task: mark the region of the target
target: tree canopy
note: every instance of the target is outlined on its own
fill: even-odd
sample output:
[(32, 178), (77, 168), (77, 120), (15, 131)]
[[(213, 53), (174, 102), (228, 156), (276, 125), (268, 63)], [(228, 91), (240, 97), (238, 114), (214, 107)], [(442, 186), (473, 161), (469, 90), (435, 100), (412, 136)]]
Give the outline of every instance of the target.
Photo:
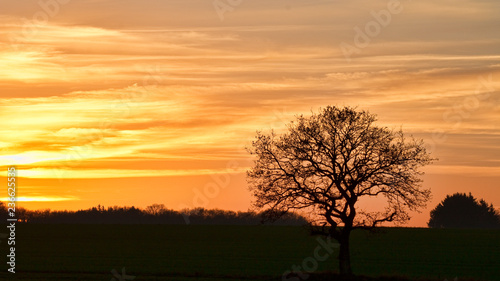
[[(404, 137), (402, 130), (395, 130), (375, 125), (376, 116), (366, 111), (359, 111), (353, 108), (329, 106), (308, 117), (299, 116), (287, 126), (287, 130), (279, 135), (273, 131), (269, 133), (258, 132), (249, 152), (256, 157), (254, 166), (247, 174), (250, 187), (254, 197), (254, 206), (258, 209), (265, 209), (270, 216), (278, 216), (293, 210), (304, 210), (314, 215), (315, 219), (314, 223), (320, 223), (324, 226), (323, 233), (337, 239), (340, 244), (340, 268), (342, 273), (350, 274), (349, 241), (350, 232), (356, 228), (372, 228), (381, 223), (393, 221), (406, 222), (409, 218), (409, 211), (423, 207), (430, 197), (430, 190), (421, 188), (421, 181), (419, 168), (432, 162), (430, 155), (426, 150), (422, 141)], [(385, 198), (385, 209), (373, 211), (362, 210), (358, 205), (361, 198)]]
[(469, 195), (462, 193), (456, 193), (452, 195), (448, 195), (431, 211), (428, 226), (434, 228), (500, 228), (500, 213), (494, 209), (493, 205), (486, 203), (483, 199), (478, 200), (469, 193)]

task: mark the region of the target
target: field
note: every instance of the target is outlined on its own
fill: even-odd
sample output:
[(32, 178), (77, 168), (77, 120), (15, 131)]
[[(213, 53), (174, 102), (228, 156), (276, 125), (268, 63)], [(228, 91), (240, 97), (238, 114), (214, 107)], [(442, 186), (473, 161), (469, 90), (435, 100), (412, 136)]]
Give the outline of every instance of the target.
[[(133, 280), (121, 274), (124, 267), (126, 275), (134, 276), (136, 280), (302, 280), (288, 276), (282, 277), (283, 273), (295, 265), (310, 264), (315, 250), (320, 244), (315, 237), (309, 236), (305, 228), (290, 226), (202, 226), (190, 225), (30, 225), (17, 225), (16, 234), (16, 280)], [(385, 228), (375, 234), (360, 231), (353, 233), (351, 251), (354, 272), (358, 275), (373, 276), (396, 276), (427, 280), (452, 280), (456, 277), (460, 280), (500, 280), (500, 231), (490, 230), (451, 230), (404, 228)], [(338, 268), (335, 251), (324, 262), (319, 262), (317, 272), (335, 272)], [(7, 280), (13, 276), (7, 272), (6, 261), (7, 245), (3, 239), (0, 246), (3, 259), (0, 279)], [(307, 280), (316, 280), (319, 276), (311, 275)], [(116, 275), (111, 274), (114, 268)], [(322, 255), (327, 251), (322, 249)]]

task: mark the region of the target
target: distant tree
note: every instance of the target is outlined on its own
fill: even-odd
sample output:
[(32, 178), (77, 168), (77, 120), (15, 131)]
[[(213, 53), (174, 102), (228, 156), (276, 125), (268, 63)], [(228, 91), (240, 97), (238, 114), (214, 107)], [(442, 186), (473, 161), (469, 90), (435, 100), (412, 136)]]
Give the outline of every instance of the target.
[(0, 201), (0, 220), (5, 221), (8, 217), (7, 206), (4, 202)]
[(146, 207), (145, 212), (148, 214), (155, 216), (160, 214), (166, 211), (166, 208), (164, 204), (156, 204), (156, 203)]
[[(423, 207), (430, 197), (430, 191), (420, 188), (419, 168), (433, 161), (424, 147), (423, 142), (405, 138), (401, 130), (397, 131), (375, 125), (376, 116), (364, 111), (358, 111), (350, 107), (340, 108), (330, 106), (309, 117), (298, 116), (296, 121), (289, 124), (286, 131), (279, 136), (272, 132), (268, 134), (258, 132), (249, 152), (256, 157), (255, 165), (247, 174), (251, 190), (255, 199), (254, 206), (258, 209), (265, 209), (270, 217), (277, 217), (292, 210), (305, 210), (316, 216), (323, 225), (321, 233), (332, 237), (340, 243), (339, 261), (341, 274), (351, 274), (349, 243), (350, 233), (357, 228), (371, 229), (381, 223), (390, 221), (405, 222), (409, 219), (408, 211)], [(370, 212), (361, 210), (357, 204), (361, 198), (381, 197), (385, 199), (385, 211), (376, 211)]]
[(449, 195), (431, 211), (428, 226), (432, 228), (500, 228), (500, 213), (494, 209), (493, 205), (487, 203), (482, 199), (478, 201), (470, 192), (468, 196), (464, 193), (456, 193), (450, 196)]

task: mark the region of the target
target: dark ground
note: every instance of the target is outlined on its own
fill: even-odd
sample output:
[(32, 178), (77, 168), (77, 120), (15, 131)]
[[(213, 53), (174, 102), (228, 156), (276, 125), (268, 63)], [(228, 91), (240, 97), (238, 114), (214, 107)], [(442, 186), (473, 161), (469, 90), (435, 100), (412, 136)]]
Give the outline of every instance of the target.
[[(338, 270), (337, 252), (333, 252), (325, 261), (319, 262), (315, 274), (298, 276), (282, 275), (294, 265), (314, 266), (314, 252), (319, 243), (316, 237), (309, 236), (306, 228), (294, 226), (215, 226), (187, 225), (144, 225), (18, 224), (16, 228), (16, 274), (7, 273), (7, 243), (3, 238), (0, 247), (3, 258), (0, 280), (7, 280), (13, 277), (17, 280), (138, 280), (308, 280), (340, 280), (335, 274)], [(472, 230), (397, 228), (386, 228), (375, 234), (360, 231), (353, 233), (351, 250), (353, 270), (357, 276), (356, 280), (430, 280), (483, 280), (500, 281), (500, 230)], [(378, 276), (397, 276), (391, 279)], [(325, 249), (320, 250), (321, 255), (326, 254)], [(122, 267), (126, 274), (122, 276)]]

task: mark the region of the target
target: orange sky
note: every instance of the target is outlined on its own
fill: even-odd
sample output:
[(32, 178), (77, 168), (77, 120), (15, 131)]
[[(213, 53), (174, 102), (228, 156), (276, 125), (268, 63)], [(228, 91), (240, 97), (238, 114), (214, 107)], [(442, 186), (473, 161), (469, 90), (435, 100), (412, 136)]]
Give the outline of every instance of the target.
[(220, 0), (216, 9), (211, 1), (168, 1), (56, 0), (34, 1), (4, 1), (0, 15), (0, 164), (5, 178), (8, 165), (16, 165), (19, 170), (19, 205), (27, 208), (78, 209), (98, 205), (123, 205), (144, 207), (153, 203), (162, 203), (173, 209), (201, 207), (247, 210), (251, 201), (243, 172), (253, 164), (244, 148), (250, 144), (256, 130), (279, 129), (296, 114), (309, 113), (327, 105), (351, 105), (378, 114), (380, 125), (398, 128), (425, 140), (439, 161), (425, 169), (424, 186), (432, 189), (433, 199), (426, 210), (412, 218), (410, 226), (424, 226), (433, 207), (449, 193), (470, 192), (500, 208), (500, 90), (500, 3), (496, 1), (353, 1), (305, 0), (244, 0), (225, 10), (221, 7), (238, 1)]

